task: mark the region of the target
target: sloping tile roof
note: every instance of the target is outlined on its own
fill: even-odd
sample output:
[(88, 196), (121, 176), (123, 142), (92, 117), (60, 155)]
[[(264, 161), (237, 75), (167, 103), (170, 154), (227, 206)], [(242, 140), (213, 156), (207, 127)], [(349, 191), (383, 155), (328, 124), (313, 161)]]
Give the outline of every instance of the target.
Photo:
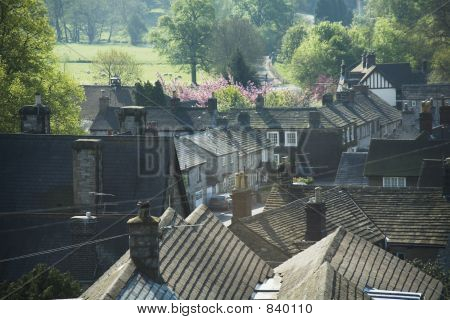
[[(199, 206), (186, 220), (176, 217), (175, 227), (165, 230), (160, 246), (160, 271), (165, 285), (163, 290), (172, 292), (166, 294), (171, 298), (194, 300), (205, 299), (249, 299), (257, 284), (274, 275), (273, 270), (230, 231), (204, 206)], [(127, 252), (121, 262), (114, 266), (81, 296), (85, 299), (120, 298), (126, 294), (130, 298), (159, 298), (159, 294), (155, 295), (147, 292), (155, 286), (151, 280), (135, 276), (135, 272), (139, 273)], [(173, 210), (168, 209), (165, 214), (174, 214)]]
[[(306, 214), (304, 208), (309, 199), (300, 199), (281, 207), (266, 211), (260, 214), (238, 220), (237, 224), (243, 224), (249, 229), (268, 242), (279, 249), (288, 256), (292, 256), (305, 249), (304, 242), (306, 231)], [(327, 191), (323, 192), (323, 200), (326, 205), (326, 226), (328, 234), (333, 232), (337, 227), (342, 226), (349, 230), (374, 243), (383, 240), (384, 236), (380, 230), (358, 206), (346, 191), (339, 188), (334, 188)], [(250, 248), (259, 247), (259, 243), (246, 243)], [(233, 232), (236, 230), (233, 223), (230, 228)]]
[[(413, 188), (389, 188), (348, 186), (338, 188), (346, 193), (375, 225), (384, 234), (389, 238), (392, 243), (405, 244), (417, 244), (431, 246), (445, 246), (450, 232), (450, 204), (442, 196), (442, 189), (436, 188), (417, 189)], [(300, 199), (306, 194), (312, 195), (311, 187), (291, 185), (288, 189), (281, 189), (275, 185), (267, 201), (271, 208), (280, 208)], [(270, 200), (276, 198), (276, 203)]]
[(382, 64), (377, 64), (368, 69), (361, 70), (359, 66), (350, 72), (357, 72), (362, 73), (363, 76), (360, 83), (366, 79), (374, 72), (378, 72), (384, 76), (386, 80), (390, 82), (395, 88), (400, 89), (403, 84), (414, 84), (425, 83), (425, 77), (422, 73), (418, 72), (413, 72), (409, 63), (386, 63)]
[[(81, 138), (85, 139), (89, 136), (38, 135), (18, 134), (0, 134), (0, 147), (2, 151), (0, 162), (0, 212), (14, 212), (36, 210), (43, 212), (50, 212), (56, 208), (59, 212), (67, 211), (67, 207), (73, 207), (73, 164), (72, 145), (74, 141)], [(134, 209), (137, 200), (153, 198), (152, 203), (153, 215), (162, 214), (167, 193), (163, 192), (169, 184), (170, 166), (174, 161), (173, 157), (175, 149), (172, 138), (165, 137), (147, 138), (157, 142), (150, 146), (135, 136), (105, 136), (101, 138), (103, 161), (103, 192), (116, 196), (104, 200), (112, 204), (106, 207), (107, 212), (129, 212)], [(150, 155), (158, 162), (151, 172), (143, 172), (142, 158), (145, 154)]]
[(368, 179), (363, 175), (365, 164), (367, 157), (367, 152), (342, 152), (341, 158), (337, 172), (335, 180), (335, 185), (368, 185)]
[(428, 139), (426, 135), (422, 135), (414, 140), (394, 140), (372, 139), (369, 149), (367, 161), (364, 172), (365, 176), (405, 177), (418, 177), (419, 175), (423, 159), (440, 159), (450, 157), (450, 141), (433, 141)]
[(436, 84), (426, 84), (404, 85), (402, 87), (402, 91), (403, 99), (408, 100), (425, 100), (430, 98), (437, 99), (441, 99), (441, 96), (444, 95), (449, 98), (450, 94), (450, 83), (440, 83)]
[(274, 272), (281, 273), (283, 280), (278, 296), (281, 299), (367, 299), (363, 292), (366, 286), (382, 290), (410, 292), (420, 292), (424, 299), (437, 299), (441, 298), (443, 287), (442, 283), (402, 260), (364, 239), (343, 229), (339, 228), (333, 233), (276, 268)]
[(178, 159), (179, 161), (181, 171), (206, 163), (206, 160), (199, 155), (191, 145), (190, 141), (183, 137), (175, 138), (175, 144), (177, 152)]
[(95, 85), (83, 85), (84, 90), (86, 99), (81, 106), (81, 118), (85, 120), (94, 120), (99, 112), (99, 100), (102, 95), (102, 90), (105, 90), (106, 95), (110, 97), (110, 105), (113, 107), (118, 107), (135, 105), (135, 99), (134, 95), (135, 87), (133, 86), (124, 86), (117, 88), (109, 86)]
[(444, 178), (443, 171), (443, 161), (440, 159), (423, 159), (420, 171), (419, 178), (417, 184), (417, 188), (428, 188), (432, 187), (437, 188), (442, 188), (444, 181), (443, 176)]

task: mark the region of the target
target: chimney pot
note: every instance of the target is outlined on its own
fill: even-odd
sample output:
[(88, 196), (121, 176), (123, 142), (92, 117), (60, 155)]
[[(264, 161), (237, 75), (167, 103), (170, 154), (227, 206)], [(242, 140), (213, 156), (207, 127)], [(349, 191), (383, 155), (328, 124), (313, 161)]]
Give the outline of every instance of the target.
[(305, 241), (319, 241), (327, 235), (326, 226), (326, 207), (325, 203), (321, 202), (317, 202), (317, 198), (314, 202), (310, 201), (306, 204), (305, 208), (306, 216), (306, 228)]
[(235, 177), (236, 179), (235, 183), (235, 187), (232, 192), (231, 196), (232, 200), (232, 206), (233, 216), (232, 220), (240, 219), (246, 217), (252, 216), (252, 194), (251, 190), (247, 187), (247, 178), (244, 172), (239, 172), (241, 173), (236, 173)]
[(445, 127), (449, 127), (450, 125), (450, 105), (446, 105), (446, 100), (445, 96), (442, 95), (441, 100), (441, 107), (439, 108), (440, 118), (440, 124)]
[(368, 54), (366, 58), (366, 67), (367, 69), (375, 65), (376, 63), (376, 56), (374, 52), (372, 52)]
[(422, 111), (419, 116), (420, 129), (420, 133), (424, 131), (430, 134), (432, 134), (432, 115), (431, 111), (432, 105), (432, 100), (422, 101), (422, 105), (421, 107)]

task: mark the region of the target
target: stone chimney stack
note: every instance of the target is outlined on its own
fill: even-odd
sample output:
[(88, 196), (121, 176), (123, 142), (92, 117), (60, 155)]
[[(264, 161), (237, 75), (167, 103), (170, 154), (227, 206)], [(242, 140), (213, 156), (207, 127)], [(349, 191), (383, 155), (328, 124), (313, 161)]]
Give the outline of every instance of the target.
[(307, 203), (305, 207), (306, 217), (306, 228), (305, 241), (319, 241), (327, 235), (326, 226), (326, 207), (323, 201), (320, 187), (315, 187), (315, 196)]
[(341, 91), (336, 93), (336, 100), (338, 103), (349, 104), (354, 103), (355, 91), (353, 90), (347, 90), (345, 91)]
[(361, 61), (363, 68), (366, 68), (367, 64), (367, 60), (366, 56), (367, 54), (368, 53), (364, 52), (361, 57)]
[(211, 117), (211, 127), (213, 128), (217, 127), (217, 123), (218, 105), (218, 101), (213, 92), (212, 95), (208, 100), (207, 103), (207, 107)]
[(265, 101), (264, 97), (260, 92), (257, 97), (255, 101), (256, 108), (257, 110), (259, 109), (263, 109), (265, 105)]
[(105, 90), (101, 90), (101, 96), (99, 99), (99, 111), (102, 113), (106, 112), (107, 109), (110, 105), (110, 97), (106, 94)]
[(316, 129), (320, 128), (321, 124), (321, 115), (320, 111), (309, 111), (309, 128), (312, 129)]
[(443, 180), (443, 195), (446, 199), (446, 200), (450, 202), (450, 158), (446, 158), (448, 159), (445, 159), (443, 169), (444, 175)]
[(179, 107), (181, 102), (180, 98), (177, 97), (176, 92), (177, 91), (173, 91), (173, 93), (172, 97), (170, 101), (170, 107), (174, 109)]
[(433, 103), (432, 98), (431, 100), (423, 101), (422, 104), (422, 109), (420, 115), (419, 113), (420, 132), (424, 132), (424, 131), (430, 134), (432, 134), (432, 122), (433, 122), (431, 109), (433, 105)]
[(450, 105), (447, 105), (445, 101), (447, 101), (446, 100), (445, 96), (442, 96), (441, 101), (442, 101), (441, 106), (439, 110), (440, 116), (440, 124), (445, 127), (450, 127)]
[(146, 125), (146, 115), (144, 107), (129, 106), (127, 107), (121, 107), (119, 113), (120, 133), (131, 133), (131, 135), (142, 135), (145, 133)]
[(366, 67), (367, 69), (375, 65), (376, 65), (376, 56), (374, 52), (369, 52), (371, 53), (367, 54), (366, 59)]
[(326, 106), (329, 107), (333, 105), (333, 95), (331, 93), (327, 93), (323, 95), (322, 100), (322, 106)]
[(239, 172), (241, 173), (236, 173), (235, 178), (235, 187), (232, 192), (231, 199), (232, 197), (233, 216), (233, 220), (244, 218), (252, 215), (252, 191), (248, 188), (248, 184), (247, 177), (244, 172)]
[(239, 125), (242, 130), (246, 130), (250, 129), (250, 117), (249, 113), (245, 111), (241, 111), (238, 116), (238, 121)]
[(102, 169), (102, 159), (101, 140), (97, 139), (80, 139), (73, 142), (73, 197), (75, 206), (82, 208), (82, 209), (95, 212), (98, 202), (99, 197), (96, 194), (103, 192)]
[(35, 104), (22, 107), (19, 111), (21, 122), (21, 133), (42, 134), (50, 134), (50, 109), (46, 106), (42, 105), (42, 99), (40, 94), (36, 92), (35, 99)]
[[(97, 267), (97, 252), (95, 244), (86, 244), (76, 249), (69, 259), (70, 267), (69, 265), (70, 272), (75, 278), (81, 282), (91, 282), (95, 279)], [(97, 231), (97, 217), (92, 216), (90, 212), (86, 212), (86, 215), (82, 216), (75, 216), (71, 218), (70, 225), (72, 244), (75, 245), (87, 242), (93, 239)]]
[(133, 261), (140, 271), (147, 275), (151, 280), (158, 283), (162, 283), (162, 278), (160, 272), (160, 243), (162, 235), (162, 231), (160, 229), (160, 218), (151, 216), (150, 211), (150, 202), (139, 202), (138, 205), (139, 208), (138, 215), (127, 222), (129, 229), (129, 243), (130, 255)]

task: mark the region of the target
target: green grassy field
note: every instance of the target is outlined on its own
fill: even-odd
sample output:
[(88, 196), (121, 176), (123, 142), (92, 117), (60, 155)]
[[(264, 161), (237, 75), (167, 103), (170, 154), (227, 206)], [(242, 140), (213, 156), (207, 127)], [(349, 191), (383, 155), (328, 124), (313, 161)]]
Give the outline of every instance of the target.
[[(58, 58), (60, 63), (61, 70), (65, 72), (81, 84), (104, 84), (108, 82), (108, 79), (102, 79), (98, 77), (98, 73), (93, 64), (89, 62), (93, 60), (98, 51), (113, 48), (127, 51), (131, 55), (141, 64), (142, 74), (141, 80), (149, 80), (153, 82), (157, 80), (158, 73), (171, 78), (179, 77), (188, 84), (190, 80), (190, 75), (185, 68), (180, 70), (180, 66), (170, 65), (164, 57), (160, 56), (156, 50), (152, 48), (143, 46), (133, 46), (125, 44), (97, 44), (93, 45), (83, 44), (70, 44), (66, 45), (60, 44), (56, 44), (54, 51)], [(199, 72), (199, 79), (209, 76), (203, 72)]]

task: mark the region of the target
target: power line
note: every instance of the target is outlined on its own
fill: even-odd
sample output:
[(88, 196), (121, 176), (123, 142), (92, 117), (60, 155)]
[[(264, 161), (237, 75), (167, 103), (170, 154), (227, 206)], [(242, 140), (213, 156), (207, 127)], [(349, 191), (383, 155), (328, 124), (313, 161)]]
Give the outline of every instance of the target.
[(95, 244), (123, 237), (128, 236), (128, 234), (120, 234), (122, 235), (118, 235), (100, 239), (96, 240), (88, 241), (81, 243), (70, 245), (52, 249), (46, 250), (41, 251), (23, 255), (9, 258), (0, 260), (0, 263), (2, 263), (20, 260), (29, 258), (37, 256), (49, 254), (67, 250), (74, 248), (77, 248), (88, 245)]

